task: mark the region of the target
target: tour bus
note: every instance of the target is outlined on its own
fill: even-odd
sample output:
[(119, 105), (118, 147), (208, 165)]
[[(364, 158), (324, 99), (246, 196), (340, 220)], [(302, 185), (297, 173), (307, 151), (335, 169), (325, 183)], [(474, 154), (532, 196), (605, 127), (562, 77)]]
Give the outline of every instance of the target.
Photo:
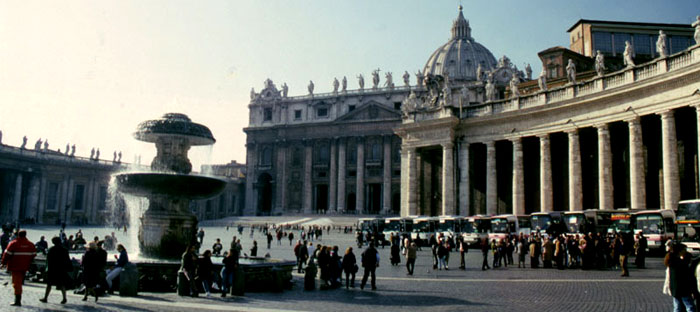
[(668, 239), (674, 239), (675, 229), (675, 214), (673, 210), (669, 209), (664, 209), (660, 210), (645, 210), (633, 213), (631, 220), (631, 225), (635, 235), (641, 233), (646, 237), (648, 245), (649, 251), (664, 251), (665, 243)]
[(700, 199), (694, 199), (692, 200), (685, 200), (679, 202), (676, 214), (676, 226), (677, 236), (686, 247), (689, 252), (696, 256), (700, 254)]
[(461, 216), (440, 216), (438, 219), (438, 223), (436, 231), (438, 235), (441, 234), (446, 238), (453, 240), (461, 232), (460, 223)]
[(516, 216), (511, 214), (504, 214), (491, 217), (491, 229), (488, 235), (489, 240), (498, 240), (506, 238), (510, 235), (516, 235), (519, 233), (518, 220)]
[(359, 218), (357, 224), (357, 231), (362, 233), (364, 236), (368, 233), (372, 233), (376, 232), (379, 233), (383, 232), (384, 222), (383, 218), (379, 218), (375, 217), (376, 218)]
[(614, 232), (630, 232), (630, 223), (631, 213), (626, 210), (609, 210), (589, 209), (584, 211), (564, 212), (564, 222), (567, 228), (567, 234), (573, 235), (577, 234), (598, 233), (605, 235)]
[(526, 215), (516, 215), (518, 223), (519, 231), (518, 235), (521, 233), (523, 233), (525, 237), (529, 237), (530, 234), (532, 230), (530, 218), (530, 216)]
[(534, 233), (538, 233), (543, 236), (554, 235), (566, 232), (565, 226), (562, 220), (562, 212), (558, 211), (551, 212), (536, 212), (531, 214), (530, 217), (532, 232)]
[(488, 232), (491, 227), (490, 218), (485, 216), (480, 216), (475, 216), (467, 217), (461, 220), (461, 229), (460, 231), (463, 239), (467, 245), (472, 246), (477, 245), (484, 238), (488, 238)]
[(583, 211), (566, 211), (563, 216), (563, 220), (565, 225), (566, 225), (567, 231), (566, 230), (567, 235), (586, 234), (589, 223), (586, 216)]
[(383, 234), (387, 241), (392, 235), (392, 234), (402, 238), (410, 233), (412, 228), (413, 223), (413, 219), (406, 217), (393, 217), (384, 219), (384, 223)]
[[(411, 233), (411, 240), (416, 242), (419, 245), (425, 246), (429, 243), (429, 239), (431, 235), (435, 234), (435, 233), (439, 219), (436, 217), (429, 217), (421, 216), (413, 219), (413, 227)], [(416, 239), (420, 237), (420, 241)]]
[(619, 211), (613, 211), (610, 216), (611, 223), (608, 229), (608, 233), (614, 231), (619, 233), (628, 232), (632, 232), (631, 224), (631, 220), (632, 212), (628, 210), (627, 211), (623, 210), (622, 211), (618, 210)]

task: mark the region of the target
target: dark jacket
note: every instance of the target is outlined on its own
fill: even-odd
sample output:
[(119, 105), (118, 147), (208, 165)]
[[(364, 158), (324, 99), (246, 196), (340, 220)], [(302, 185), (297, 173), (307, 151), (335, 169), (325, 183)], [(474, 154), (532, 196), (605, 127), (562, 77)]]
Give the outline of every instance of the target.
[(362, 266), (366, 268), (375, 268), (377, 265), (377, 250), (371, 246), (365, 250), (362, 254)]
[(693, 282), (693, 272), (690, 268), (690, 254), (686, 254), (683, 259), (677, 255), (671, 255), (668, 263), (670, 270), (670, 288), (673, 297), (678, 298), (690, 296), (692, 292), (692, 290), (695, 286)]
[(346, 254), (345, 254), (342, 260), (342, 267), (344, 272), (349, 273), (354, 273), (355, 271), (354, 266), (355, 268), (356, 262), (356, 258), (353, 252)]

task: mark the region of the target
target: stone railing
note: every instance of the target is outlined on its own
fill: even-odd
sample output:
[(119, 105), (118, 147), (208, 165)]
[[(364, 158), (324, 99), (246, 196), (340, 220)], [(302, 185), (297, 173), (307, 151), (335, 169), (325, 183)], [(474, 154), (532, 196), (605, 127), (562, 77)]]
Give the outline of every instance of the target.
[(410, 90), (414, 90), (421, 91), (426, 89), (422, 86), (396, 86), (392, 88), (386, 87), (374, 89), (373, 88), (363, 89), (350, 90), (334, 92), (319, 93), (311, 95), (289, 96), (282, 100), (295, 101), (315, 99), (331, 98), (352, 95), (371, 95), (384, 94), (394, 92), (409, 92)]
[(463, 117), (476, 117), (489, 115), (521, 109), (535, 107), (567, 100), (623, 86), (664, 74), (668, 72), (680, 69), (700, 62), (700, 45), (695, 45), (686, 50), (664, 58), (655, 59), (650, 62), (627, 68), (585, 81), (556, 88), (523, 96), (516, 99), (507, 99), (489, 102), (464, 108)]
[(57, 151), (45, 151), (42, 149), (38, 150), (30, 149), (26, 149), (5, 145), (0, 145), (0, 153), (8, 154), (20, 157), (29, 157), (44, 160), (85, 164), (95, 164), (108, 166), (121, 165), (131, 165), (123, 162), (114, 162), (111, 160), (106, 160), (102, 159), (96, 160), (79, 156), (72, 156), (56, 152)]

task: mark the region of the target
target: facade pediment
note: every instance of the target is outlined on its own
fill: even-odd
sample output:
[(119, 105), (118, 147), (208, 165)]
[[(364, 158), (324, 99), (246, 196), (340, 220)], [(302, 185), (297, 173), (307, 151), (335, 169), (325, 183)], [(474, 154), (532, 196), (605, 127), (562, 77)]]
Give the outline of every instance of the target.
[(397, 112), (387, 108), (380, 104), (376, 102), (369, 102), (346, 114), (340, 117), (335, 121), (340, 122), (358, 122), (365, 121), (388, 120), (395, 120), (399, 121), (401, 119), (401, 115)]

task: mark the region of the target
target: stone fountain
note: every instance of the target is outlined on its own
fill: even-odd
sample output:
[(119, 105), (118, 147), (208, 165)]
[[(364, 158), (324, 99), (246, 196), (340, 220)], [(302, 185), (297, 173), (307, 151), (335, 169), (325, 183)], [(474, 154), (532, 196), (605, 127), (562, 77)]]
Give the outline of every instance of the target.
[(185, 114), (167, 113), (160, 119), (146, 121), (139, 124), (133, 136), (139, 140), (156, 144), (157, 154), (151, 164), (151, 172), (122, 173), (115, 176), (119, 191), (133, 195), (148, 198), (149, 204), (141, 219), (138, 236), (141, 255), (149, 258), (164, 259), (179, 259), (189, 243), (194, 243), (197, 229), (197, 219), (190, 210), (190, 200), (209, 198), (221, 192), (226, 185), (226, 181), (217, 178), (191, 174), (192, 166), (188, 158), (188, 152), (191, 146), (212, 145), (215, 141), (211, 132), (206, 126), (192, 122)]

